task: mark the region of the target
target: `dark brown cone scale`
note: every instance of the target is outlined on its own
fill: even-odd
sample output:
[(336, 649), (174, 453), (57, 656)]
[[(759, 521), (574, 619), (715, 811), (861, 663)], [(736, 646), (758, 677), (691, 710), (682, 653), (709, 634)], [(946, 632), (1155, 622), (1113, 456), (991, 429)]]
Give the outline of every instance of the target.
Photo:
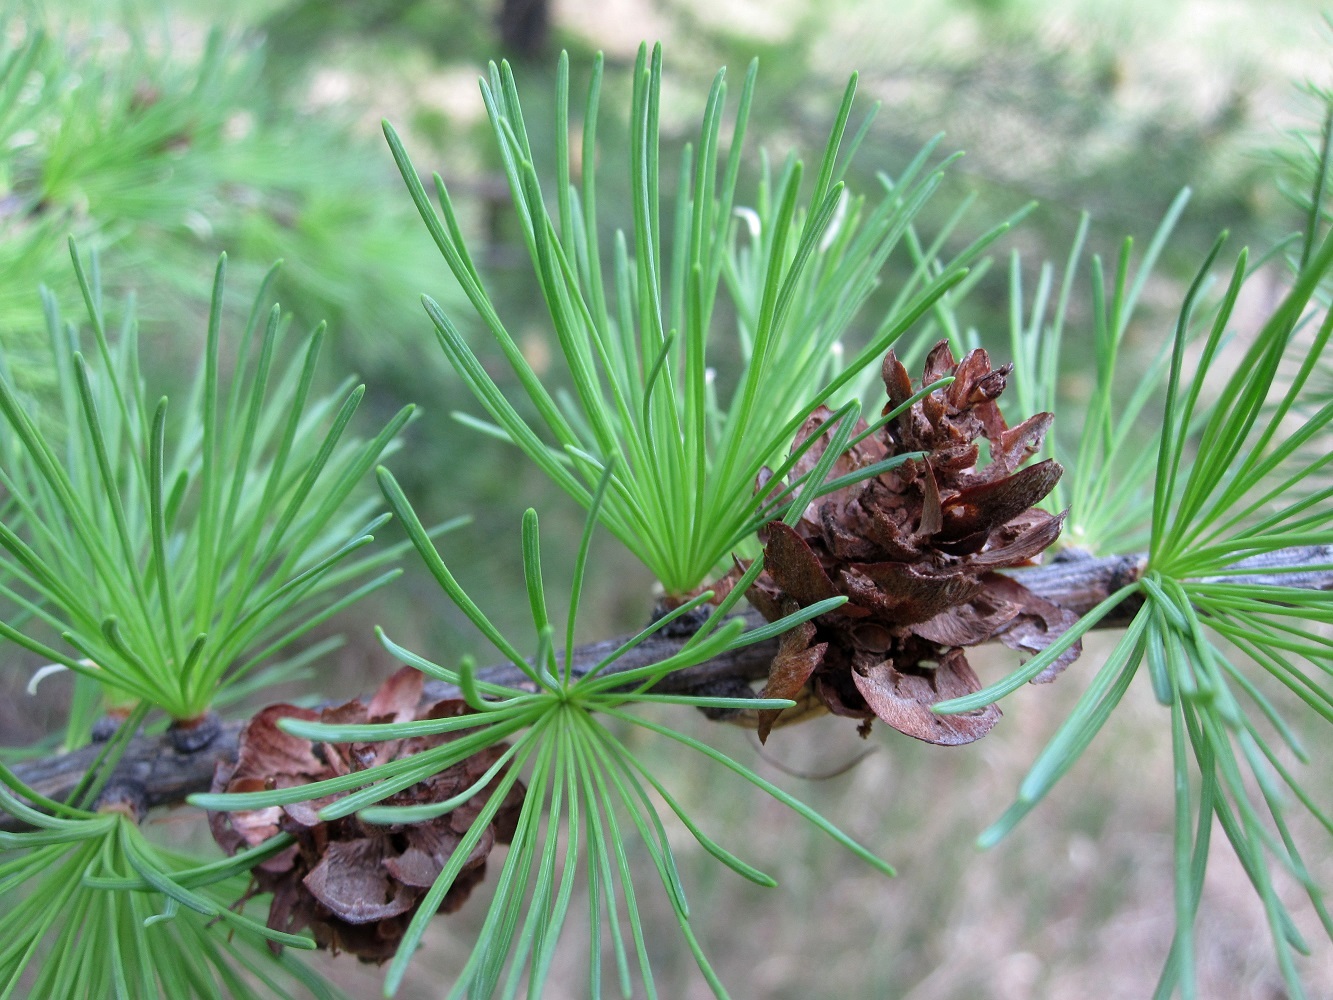
[[(209, 813), (214, 838), (229, 855), (253, 846), (282, 831), (293, 835), (295, 844), (251, 870), (258, 891), (273, 893), (267, 925), (291, 933), (310, 927), (320, 948), (354, 953), (364, 961), (382, 962), (393, 956), (410, 920), (488, 798), (485, 790), (466, 804), (435, 819), (411, 825), (379, 826), (362, 823), (355, 815), (325, 822), (316, 813), (341, 796), (261, 809)], [(254, 716), (240, 734), (236, 762), (218, 761), (212, 792), (248, 792), (297, 786), (362, 770), (438, 746), (454, 737), (448, 734), (371, 743), (312, 743), (281, 731), (276, 724), (284, 717), (340, 724), (380, 723), (454, 717), (471, 711), (460, 698), (421, 706), (422, 675), (407, 667), (387, 679), (368, 704), (358, 699), (320, 712), (285, 704), (269, 706)], [(510, 843), (522, 803), (523, 786), (515, 784), (439, 908), (446, 913), (456, 910), (484, 877), (486, 858), (494, 843)], [(419, 805), (447, 800), (476, 783), (505, 752), (501, 743), (382, 801), (386, 805)]]
[[(884, 414), (902, 406), (919, 388), (951, 375), (955, 381), (926, 395), (837, 459), (829, 476), (839, 477), (896, 455), (925, 451), (926, 456), (813, 501), (794, 529), (776, 521), (764, 528), (765, 569), (746, 597), (771, 621), (828, 597), (847, 596), (847, 604), (786, 635), (772, 668), (765, 697), (793, 697), (808, 684), (833, 713), (866, 720), (878, 718), (902, 732), (934, 744), (962, 744), (984, 736), (1000, 718), (996, 705), (967, 715), (941, 717), (929, 710), (932, 704), (981, 689), (963, 649), (995, 639), (1030, 653), (1044, 649), (1076, 621), (1074, 614), (1038, 597), (996, 570), (1029, 563), (1057, 539), (1065, 518), (1035, 507), (1052, 491), (1064, 470), (1053, 459), (1022, 466), (1039, 449), (1054, 417), (1041, 412), (1010, 428), (996, 405), (1013, 366), (993, 369), (985, 350), (974, 350), (959, 362), (942, 341), (926, 357), (922, 381), (915, 384), (892, 351), (886, 356), (881, 373), (889, 399)], [(793, 480), (811, 470), (830, 441), (823, 427), (831, 412), (821, 407), (798, 433), (793, 449), (814, 435), (820, 435), (791, 471)], [(1081, 651), (1077, 643), (1037, 680), (1052, 680)], [(761, 713), (760, 736), (766, 738), (779, 712)], [(757, 483), (761, 492), (774, 489), (767, 469)]]

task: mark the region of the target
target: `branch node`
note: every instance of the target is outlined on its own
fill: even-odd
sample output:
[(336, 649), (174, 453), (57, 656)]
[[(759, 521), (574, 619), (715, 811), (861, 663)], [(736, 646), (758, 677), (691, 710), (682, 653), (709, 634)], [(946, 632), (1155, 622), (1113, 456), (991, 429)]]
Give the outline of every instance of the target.
[(173, 721), (166, 731), (167, 742), (178, 753), (188, 755), (202, 751), (215, 741), (222, 729), (220, 718), (216, 712), (210, 710), (194, 719)]
[(137, 825), (143, 820), (149, 809), (147, 789), (143, 783), (135, 779), (118, 775), (109, 780), (95, 803), (95, 811), (99, 813), (120, 812)]

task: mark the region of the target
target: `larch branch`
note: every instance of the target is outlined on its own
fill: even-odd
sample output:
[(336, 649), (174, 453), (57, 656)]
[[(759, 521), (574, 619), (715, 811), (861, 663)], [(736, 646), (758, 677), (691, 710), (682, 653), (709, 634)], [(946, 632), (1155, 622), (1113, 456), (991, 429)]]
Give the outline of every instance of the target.
[[(164, 736), (138, 736), (129, 742), (109, 782), (139, 788), (150, 807), (178, 804), (190, 794), (209, 790), (217, 759), (234, 756), (243, 719), (223, 723), (211, 740), (199, 750), (180, 749), (181, 741)], [(1144, 556), (1095, 557), (1067, 550), (1049, 562), (1013, 573), (1029, 590), (1076, 613), (1083, 614), (1115, 590), (1137, 579), (1145, 563)], [(1333, 546), (1307, 546), (1263, 554), (1237, 563), (1233, 569), (1252, 571), (1208, 579), (1236, 583), (1277, 585), (1315, 590), (1333, 590)], [(719, 689), (765, 678), (778, 645), (776, 638), (731, 651), (698, 665), (669, 675), (656, 689), (665, 692), (693, 692)], [(72, 792), (103, 747), (96, 744), (70, 752), (24, 762), (12, 768), (19, 779), (38, 794), (61, 802)], [(679, 650), (688, 635), (658, 633), (613, 663), (607, 673), (624, 671), (664, 660)], [(574, 675), (582, 675), (624, 643), (627, 636), (587, 644), (575, 650)], [(502, 664), (479, 671), (480, 679), (521, 687), (531, 682), (512, 664)], [(1124, 626), (1137, 610), (1137, 603), (1128, 601), (1099, 625), (1100, 629)], [(458, 693), (440, 681), (427, 682), (424, 697), (435, 701)], [(21, 829), (21, 825), (11, 816), (0, 814), (0, 830)], [(764, 623), (755, 611), (744, 613), (753, 627)]]

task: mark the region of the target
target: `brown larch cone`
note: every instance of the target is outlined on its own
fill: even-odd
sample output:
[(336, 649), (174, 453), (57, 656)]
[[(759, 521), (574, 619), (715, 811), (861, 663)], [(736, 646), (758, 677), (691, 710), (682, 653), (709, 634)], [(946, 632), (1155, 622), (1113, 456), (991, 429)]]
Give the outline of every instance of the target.
[[(415, 911), (488, 799), (484, 791), (452, 812), (422, 823), (387, 826), (364, 824), (354, 815), (325, 822), (316, 814), (341, 795), (255, 810), (209, 813), (214, 839), (230, 854), (256, 845), (282, 831), (293, 835), (295, 844), (252, 869), (258, 891), (273, 893), (267, 925), (276, 930), (295, 932), (310, 926), (320, 947), (354, 953), (364, 961), (383, 962), (393, 955)], [(447, 699), (420, 707), (422, 674), (404, 667), (382, 685), (368, 704), (358, 699), (320, 712), (283, 704), (263, 708), (241, 731), (236, 762), (219, 760), (211, 791), (239, 793), (298, 786), (368, 768), (438, 746), (457, 736), (453, 733), (371, 743), (313, 743), (285, 733), (276, 724), (282, 717), (338, 724), (382, 723), (455, 717), (471, 711), (462, 699)], [(455, 911), (484, 876), (487, 855), (495, 843), (510, 843), (522, 803), (523, 785), (516, 782), (442, 902), (441, 911)], [(477, 782), (506, 750), (500, 743), (383, 800), (383, 805), (417, 805), (447, 800)]]
[[(952, 374), (953, 383), (931, 392), (837, 459), (830, 476), (841, 476), (896, 455), (925, 451), (927, 456), (819, 498), (809, 505), (794, 530), (778, 520), (764, 527), (765, 569), (746, 596), (771, 621), (823, 599), (843, 595), (848, 603), (785, 635), (763, 696), (794, 699), (808, 684), (832, 713), (867, 720), (878, 717), (900, 731), (931, 743), (960, 744), (981, 738), (1000, 718), (996, 705), (960, 716), (935, 716), (930, 705), (981, 689), (962, 649), (997, 638), (1013, 648), (1034, 652), (1044, 649), (1076, 621), (1075, 615), (1037, 596), (995, 570), (1027, 563), (1055, 541), (1065, 518), (1034, 507), (1052, 491), (1064, 470), (1053, 459), (1021, 467), (1039, 448), (1053, 418), (1044, 412), (1008, 428), (996, 403), (1013, 366), (992, 369), (986, 351), (974, 350), (958, 363), (944, 341), (930, 351), (918, 388), (892, 351), (885, 358), (882, 374), (889, 398), (884, 414), (902, 405), (920, 388)], [(814, 434), (820, 435), (791, 470), (793, 481), (812, 469), (829, 443), (828, 410), (821, 407), (798, 433), (793, 450)], [(1077, 643), (1037, 679), (1051, 680), (1080, 653)], [(760, 712), (760, 736), (765, 739), (780, 712)], [(766, 469), (757, 486), (765, 493), (775, 488)]]

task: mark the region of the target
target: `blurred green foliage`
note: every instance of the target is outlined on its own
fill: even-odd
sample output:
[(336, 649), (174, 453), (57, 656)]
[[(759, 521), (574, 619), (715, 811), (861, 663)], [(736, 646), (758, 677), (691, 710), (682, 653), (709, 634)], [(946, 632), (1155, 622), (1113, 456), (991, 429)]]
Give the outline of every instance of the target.
[(374, 370), (402, 360), (387, 361), (386, 337), (394, 338), (394, 355), (412, 357), (408, 330), (415, 319), (414, 290), (429, 281), (428, 242), (418, 238), (409, 211), (368, 143), (334, 113), (313, 114), (300, 100), (270, 100), (262, 84), (266, 55), (262, 46), (237, 34), (174, 23), (164, 27), (32, 18), (10, 20), (0, 56), (0, 262), (6, 278), (0, 292), (0, 337), (11, 354), (27, 346), (42, 324), (37, 286), (44, 283), (65, 299), (74, 291), (65, 252), (65, 236), (72, 234), (86, 247), (104, 250), (104, 282), (112, 295), (133, 287), (138, 293), (140, 314), (149, 329), (171, 327), (206, 310), (208, 262), (225, 248), (241, 263), (240, 284), (252, 292), (273, 258), (288, 258), (275, 294), (303, 323), (327, 319), (336, 330), (344, 362)]

